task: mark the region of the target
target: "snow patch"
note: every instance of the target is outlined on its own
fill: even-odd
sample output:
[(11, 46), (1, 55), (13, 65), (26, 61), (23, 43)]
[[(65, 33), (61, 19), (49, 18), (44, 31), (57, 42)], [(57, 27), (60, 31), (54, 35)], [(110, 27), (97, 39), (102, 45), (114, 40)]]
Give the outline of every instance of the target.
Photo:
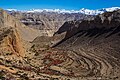
[(45, 12), (50, 12), (61, 13), (65, 14), (63, 13), (70, 13), (68, 14), (75, 13), (80, 13), (88, 15), (96, 15), (101, 14), (105, 12), (110, 12), (120, 9), (120, 7), (113, 7), (109, 8), (105, 8), (96, 10), (92, 10), (83, 8), (79, 10), (72, 10), (58, 9), (38, 9), (24, 10), (10, 9), (8, 9), (6, 10), (12, 12), (10, 11), (14, 11), (18, 12), (16, 11), (27, 13), (36, 13), (36, 12), (40, 13)]

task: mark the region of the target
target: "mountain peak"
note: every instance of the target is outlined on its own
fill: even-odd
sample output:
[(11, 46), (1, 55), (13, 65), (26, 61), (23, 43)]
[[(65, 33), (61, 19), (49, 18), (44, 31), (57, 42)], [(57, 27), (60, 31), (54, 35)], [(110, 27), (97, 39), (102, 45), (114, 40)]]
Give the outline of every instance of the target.
[(101, 14), (105, 12), (109, 12), (120, 9), (120, 7), (112, 7), (110, 8), (106, 8), (94, 10), (87, 9), (83, 8), (79, 10), (72, 10), (58, 9), (37, 9), (23, 10), (11, 9), (7, 9), (7, 11), (11, 11), (9, 12), (14, 11), (16, 12), (17, 11), (28, 13), (33, 13), (40, 12), (38, 13), (47, 12), (61, 13), (70, 13), (68, 14), (75, 13), (80, 13), (88, 15), (96, 15)]

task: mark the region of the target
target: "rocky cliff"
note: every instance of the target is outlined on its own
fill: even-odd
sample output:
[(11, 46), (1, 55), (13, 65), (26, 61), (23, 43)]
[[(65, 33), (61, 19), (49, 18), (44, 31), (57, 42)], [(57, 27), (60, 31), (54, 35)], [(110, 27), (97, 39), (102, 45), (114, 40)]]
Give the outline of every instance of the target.
[(0, 37), (1, 35), (0, 39), (1, 45), (0, 43), (1, 47), (0, 47), (2, 50), (0, 51), (6, 51), (18, 54), (19, 55), (23, 56), (25, 55), (25, 51), (24, 47), (25, 48), (23, 44), (23, 42), (28, 42), (33, 40), (39, 35), (40, 35), (42, 34), (38, 31), (28, 27), (23, 24), (15, 18), (12, 16), (8, 14), (8, 13), (1, 9), (0, 12)]
[(3, 53), (10, 53), (15, 54), (19, 56), (25, 56), (25, 50), (23, 46), (22, 40), (17, 30), (13, 29), (5, 29), (7, 30), (3, 29), (6, 30), (0, 34), (0, 40), (1, 38), (0, 43), (0, 49), (2, 52)]

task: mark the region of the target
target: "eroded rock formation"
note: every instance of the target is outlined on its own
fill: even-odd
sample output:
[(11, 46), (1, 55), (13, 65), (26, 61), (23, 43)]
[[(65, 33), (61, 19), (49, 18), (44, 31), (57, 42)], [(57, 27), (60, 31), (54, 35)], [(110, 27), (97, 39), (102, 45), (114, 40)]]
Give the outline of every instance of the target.
[(12, 29), (14, 30), (11, 29), (9, 29), (4, 32), (2, 34), (1, 38), (2, 40), (0, 46), (2, 52), (3, 50), (5, 54), (5, 52), (8, 53), (12, 53), (17, 55), (20, 56), (24, 57), (25, 55), (25, 49), (23, 47), (22, 39), (21, 38), (18, 32), (19, 31)]
[(3, 51), (8, 49), (10, 52), (17, 53), (22, 56), (26, 55), (25, 54), (25, 50), (24, 48), (25, 48), (23, 44), (23, 40), (25, 42), (34, 40), (34, 38), (35, 38), (41, 33), (38, 31), (33, 29), (26, 26), (20, 22), (15, 18), (12, 16), (8, 14), (4, 10), (0, 10), (0, 32), (1, 40), (0, 38), (1, 44), (2, 47), (0, 47), (1, 48), (5, 47), (4, 48), (6, 49), (2, 50)]

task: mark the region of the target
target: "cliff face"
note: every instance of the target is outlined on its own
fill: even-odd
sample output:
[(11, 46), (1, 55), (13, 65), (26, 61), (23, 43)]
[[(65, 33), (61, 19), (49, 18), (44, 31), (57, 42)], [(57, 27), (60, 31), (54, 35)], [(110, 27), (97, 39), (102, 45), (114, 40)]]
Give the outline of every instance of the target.
[(20, 22), (15, 18), (12, 16), (8, 14), (3, 10), (0, 10), (0, 37), (1, 35), (0, 39), (0, 43), (1, 41), (0, 46), (1, 46), (0, 49), (2, 49), (1, 51), (5, 52), (4, 51), (7, 53), (7, 51), (10, 52), (18, 54), (16, 55), (24, 56), (25, 54), (25, 48), (24, 50), (23, 46), (24, 48), (23, 41), (26, 42), (28, 42), (33, 40), (39, 35), (40, 35), (42, 34), (38, 31), (30, 28), (26, 26)]
[(15, 19), (13, 19), (15, 18), (11, 16), (6, 13), (5, 11), (1, 10), (0, 13), (0, 49), (2, 53), (13, 53), (20, 56), (24, 56), (25, 54), (25, 49), (23, 47), (22, 39), (18, 29), (19, 29), (19, 27), (23, 26), (20, 22)]
[(4, 52), (5, 53), (10, 53), (15, 54), (19, 56), (23, 56), (24, 58), (25, 54), (25, 48), (24, 50), (22, 40), (17, 30), (11, 29), (6, 29), (8, 30), (4, 31), (0, 37), (1, 37), (1, 41), (0, 42), (1, 42), (0, 46), (0, 50)]

